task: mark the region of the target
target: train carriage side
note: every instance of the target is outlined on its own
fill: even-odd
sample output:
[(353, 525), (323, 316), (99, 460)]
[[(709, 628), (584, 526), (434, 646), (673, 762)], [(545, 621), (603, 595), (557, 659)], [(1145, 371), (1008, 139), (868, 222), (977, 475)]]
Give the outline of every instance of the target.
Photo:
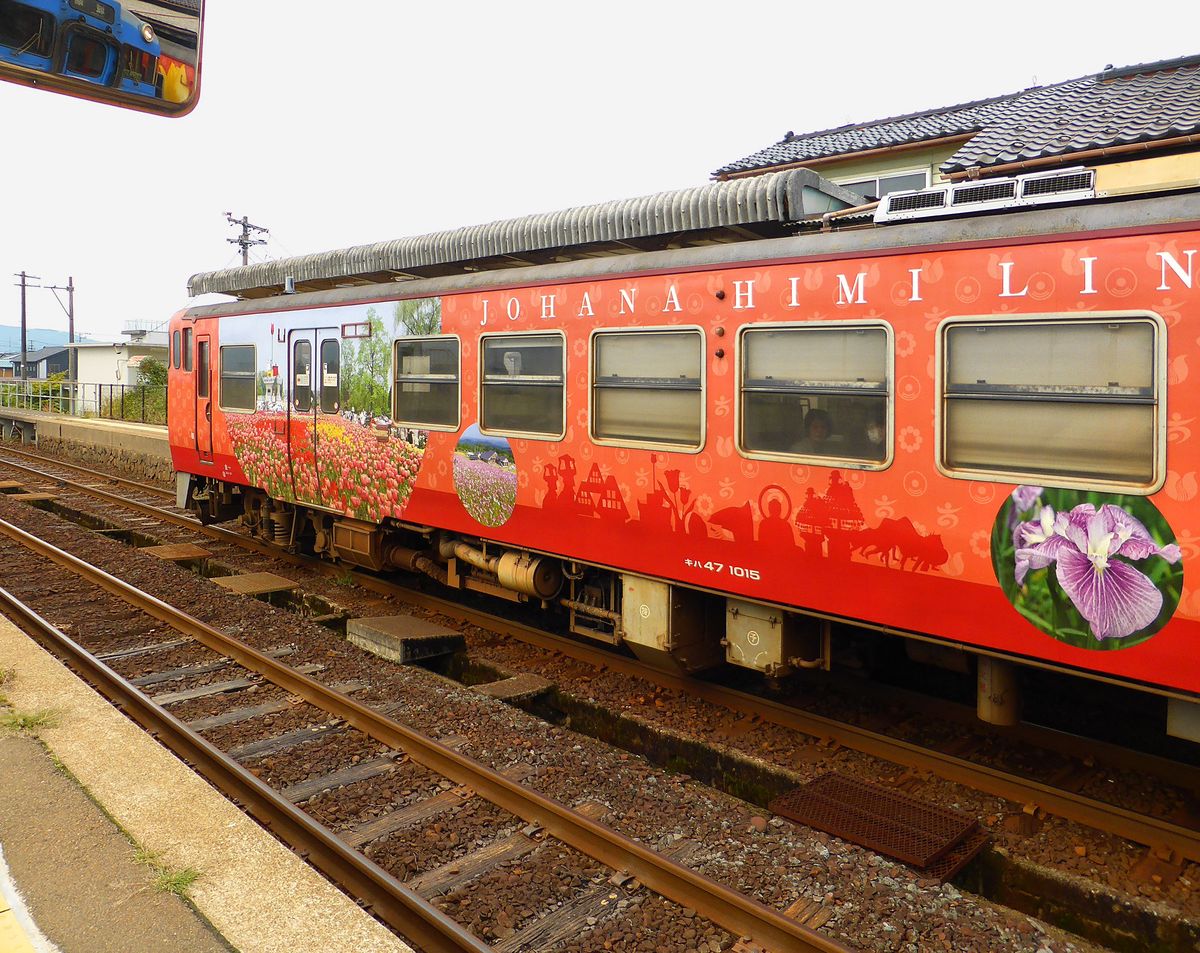
[[(172, 397), (172, 438), (180, 470), (212, 479), (187, 485), (214, 519), (240, 513), (261, 535), (367, 566), (423, 570), (450, 585), (535, 601), (562, 612), (570, 629), (690, 672), (723, 660), (774, 675), (830, 663), (830, 620), (846, 620), (980, 656), (981, 672), (1004, 682), (1010, 662), (1035, 664), (1164, 692), (1186, 722), (1200, 687), (1200, 596), (1184, 572), (1200, 541), (1194, 504), (1200, 460), (1191, 428), (1200, 417), (1200, 394), (1188, 375), (1200, 360), (1194, 287), (1197, 232), (1129, 228), (1119, 232), (877, 252), (857, 257), (773, 258), (789, 245), (764, 241), (761, 261), (616, 276), (554, 272), (551, 280), (505, 288), (502, 274), (468, 289), (450, 279), (411, 283), (415, 298), (347, 301), (345, 295), (222, 306), (175, 325), (211, 328), (212, 393), (223, 397), (213, 408), (211, 463), (202, 460), (199, 396)], [(1015, 714), (1001, 705), (984, 716), (1003, 722)]]

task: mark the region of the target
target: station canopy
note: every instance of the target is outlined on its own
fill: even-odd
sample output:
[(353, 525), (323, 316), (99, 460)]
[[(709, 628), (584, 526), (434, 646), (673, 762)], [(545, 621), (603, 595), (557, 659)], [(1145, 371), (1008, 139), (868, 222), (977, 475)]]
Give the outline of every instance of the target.
[(861, 204), (862, 198), (806, 169), (792, 169), (758, 176), (523, 217), (193, 275), (188, 282), (189, 294), (221, 293), (243, 298), (259, 298), (281, 294), (289, 276), (298, 291), (313, 291), (637, 253), (787, 236), (824, 214)]

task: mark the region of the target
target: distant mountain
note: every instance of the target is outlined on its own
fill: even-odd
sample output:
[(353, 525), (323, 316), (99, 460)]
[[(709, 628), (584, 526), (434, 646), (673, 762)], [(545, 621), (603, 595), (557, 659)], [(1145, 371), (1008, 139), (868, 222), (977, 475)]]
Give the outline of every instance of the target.
[(464, 432), (458, 441), (461, 446), (471, 445), (505, 450), (509, 449), (510, 443), (506, 438), (481, 434), (477, 424), (471, 424)]
[[(27, 331), (28, 348), (31, 352), (43, 347), (59, 346), (67, 342), (68, 336), (66, 331), (52, 329), (29, 327)], [(0, 325), (0, 353), (5, 354), (21, 351), (21, 334), (19, 326)], [(77, 339), (82, 339), (78, 334)]]

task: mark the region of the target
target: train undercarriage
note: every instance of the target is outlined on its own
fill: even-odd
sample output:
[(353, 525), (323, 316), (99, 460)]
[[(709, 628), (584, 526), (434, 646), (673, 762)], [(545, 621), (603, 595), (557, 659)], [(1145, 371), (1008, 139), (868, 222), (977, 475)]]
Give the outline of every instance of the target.
[[(762, 673), (770, 686), (804, 670), (831, 670), (838, 654), (851, 655), (867, 630), (832, 619), (588, 563), (511, 547), (430, 527), (397, 522), (371, 523), (272, 498), (260, 489), (180, 474), (177, 499), (206, 523), (238, 521), (252, 536), (287, 551), (307, 554), (385, 574), (398, 572), (422, 575), (447, 588), (473, 592), (541, 609), (547, 617), (547, 627), (627, 649), (643, 663), (688, 676), (726, 664)], [(979, 719), (997, 725), (1015, 725), (1022, 717), (1017, 663), (889, 629), (888, 634), (901, 636), (907, 661), (976, 678)], [(1200, 741), (1199, 731), (1170, 733)]]

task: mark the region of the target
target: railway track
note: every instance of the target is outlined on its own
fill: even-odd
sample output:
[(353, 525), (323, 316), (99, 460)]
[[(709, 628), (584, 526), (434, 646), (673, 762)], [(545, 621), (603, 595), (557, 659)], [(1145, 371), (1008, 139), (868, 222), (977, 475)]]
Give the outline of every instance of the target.
[[(964, 754), (937, 750), (722, 685), (664, 672), (628, 658), (386, 580), (356, 570), (353, 580), (365, 589), (490, 630), (589, 664), (643, 679), (661, 687), (689, 695), (734, 712), (835, 743), (917, 772), (924, 772), (1025, 806), (1026, 810), (1040, 810), (1188, 860), (1200, 862), (1200, 830), (1164, 818), (1150, 816), (1058, 786), (974, 761)], [(204, 526), (188, 515), (132, 500), (98, 487), (66, 480), (53, 472), (59, 462), (44, 459), (40, 468), (3, 460), (9, 449), (5, 447), (0, 462), (114, 505), (132, 509), (141, 514), (286, 563), (330, 575), (345, 572), (321, 561), (295, 555), (222, 527)], [(1200, 791), (1200, 769), (1118, 747), (1027, 725), (1009, 734), (1020, 738), (1023, 743), (1072, 756), (1085, 749), (1092, 758), (1126, 770), (1145, 773), (1194, 792)], [(954, 706), (941, 706), (941, 717), (970, 719)], [(100, 480), (106, 475), (72, 466)]]
[[(510, 851), (546, 849), (540, 840), (553, 838), (608, 868), (608, 881), (589, 885), (585, 896), (565, 905), (582, 913), (624, 896), (626, 884), (639, 883), (714, 922), (736, 936), (744, 936), (770, 950), (838, 951), (846, 948), (791, 918), (699, 874), (682, 863), (626, 837), (595, 819), (597, 811), (571, 809), (521, 784), (511, 771), (496, 771), (354, 699), (348, 691), (331, 688), (280, 660), (277, 652), (263, 652), (2, 519), (0, 534), (172, 628), (179, 636), (164, 643), (125, 645), (97, 657), (52, 627), (7, 592), (2, 594), (11, 612), (90, 681), (258, 817), (396, 929), (429, 950), (483, 950), (489, 948), (425, 899), (431, 887), (466, 880), (461, 871), (472, 866), (469, 854), (451, 869), (425, 874), (408, 887), (366, 858), (362, 851), (375, 838), (402, 827), (404, 818), (433, 815), (437, 808), (410, 804), (382, 814), (350, 836), (338, 836), (296, 807), (297, 803), (345, 783), (389, 772), (399, 751), (422, 769), (450, 782), (431, 798), (442, 803), (475, 795), (529, 825), (511, 839)], [(250, 680), (274, 686), (323, 713), (325, 731), (352, 729), (390, 753), (276, 792), (166, 710), (185, 693), (157, 693), (158, 703), (137, 688), (195, 677), (220, 678), (219, 687), (239, 680), (231, 662), (253, 674)], [(496, 948), (507, 950), (531, 949), (536, 939), (573, 926), (562, 913), (553, 924), (531, 924)], [(159, 656), (174, 666), (163, 670), (156, 664), (132, 679), (120, 676), (112, 665)], [(191, 659), (180, 667), (175, 651), (191, 642), (206, 647), (217, 661)], [(277, 754), (312, 738), (276, 738), (265, 747)], [(505, 858), (501, 854), (474, 863), (479, 874)], [(241, 758), (253, 758), (265, 749), (261, 745), (240, 751)]]

